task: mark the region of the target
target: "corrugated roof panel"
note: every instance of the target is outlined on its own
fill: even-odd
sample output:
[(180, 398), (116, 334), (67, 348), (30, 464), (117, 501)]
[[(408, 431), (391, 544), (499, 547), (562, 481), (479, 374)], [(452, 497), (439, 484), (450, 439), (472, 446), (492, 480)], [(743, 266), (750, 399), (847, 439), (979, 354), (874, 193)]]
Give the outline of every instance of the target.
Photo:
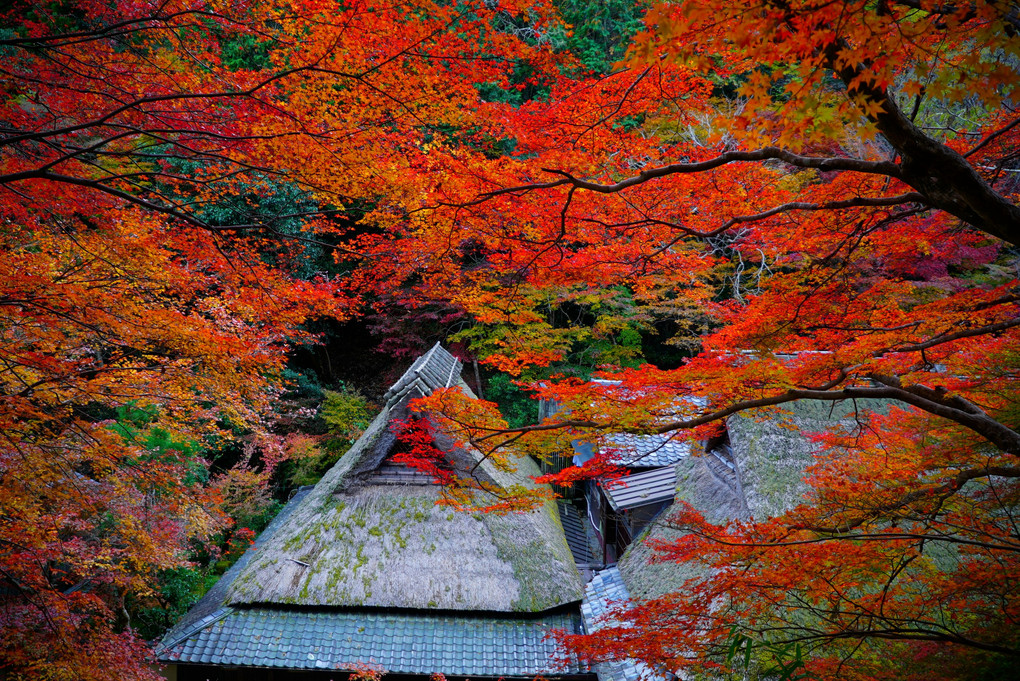
[[(583, 674), (587, 671), (575, 662), (562, 669), (554, 664), (558, 646), (546, 635), (555, 628), (578, 632), (581, 618), (575, 614), (561, 614), (525, 619), (502, 619), (440, 615), (427, 616), (378, 612), (314, 612), (256, 608), (232, 610), (224, 619), (192, 633), (187, 639), (160, 653), (160, 659), (167, 662), (308, 669), (348, 669), (359, 663), (373, 663), (392, 673), (501, 676), (533, 678), (538, 675)], [(250, 635), (256, 627), (263, 630), (261, 637)]]
[(589, 565), (597, 561), (597, 555), (589, 542), (585, 527), (585, 521), (581, 515), (581, 511), (568, 502), (560, 501), (558, 507), (561, 522), (568, 545), (574, 558), (575, 563), (579, 565)]
[(604, 483), (603, 488), (610, 503), (614, 510), (621, 511), (641, 506), (672, 500), (675, 494), (676, 478), (676, 471), (674, 466), (669, 466), (646, 472), (627, 476), (622, 478)]

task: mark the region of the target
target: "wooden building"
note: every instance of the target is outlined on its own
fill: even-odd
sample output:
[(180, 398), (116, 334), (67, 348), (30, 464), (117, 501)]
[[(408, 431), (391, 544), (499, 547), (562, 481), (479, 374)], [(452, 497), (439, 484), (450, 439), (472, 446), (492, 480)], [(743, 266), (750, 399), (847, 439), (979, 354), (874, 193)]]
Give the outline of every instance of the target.
[[(407, 418), (411, 399), (453, 385), (470, 392), (460, 378), (460, 363), (438, 345), (421, 357), (387, 393), (385, 407), (364, 434), (314, 488), (303, 490), (258, 539), (252, 548), (162, 641), (156, 654), (178, 681), (211, 680), (279, 681), (293, 679), (344, 679), (361, 666), (386, 670), (388, 679), (423, 678), (438, 672), (451, 679), (544, 678), (592, 680), (595, 675), (571, 661), (558, 664), (551, 629), (580, 632), (582, 585), (553, 501), (530, 513), (498, 515), (457, 512), (436, 503), (442, 491), (427, 477), (394, 463), (391, 456), (399, 444), (390, 424)], [(532, 485), (539, 468), (527, 457), (520, 459), (517, 472), (500, 471), (477, 455), (436, 440), (454, 469), (477, 463), (476, 473), (499, 485)]]

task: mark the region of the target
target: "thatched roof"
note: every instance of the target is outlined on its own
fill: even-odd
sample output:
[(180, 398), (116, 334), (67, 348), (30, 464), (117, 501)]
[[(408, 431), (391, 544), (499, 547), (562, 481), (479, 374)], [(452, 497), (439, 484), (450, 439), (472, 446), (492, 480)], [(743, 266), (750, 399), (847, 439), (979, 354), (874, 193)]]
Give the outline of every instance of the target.
[[(732, 456), (736, 466), (735, 476), (720, 475), (720, 466), (709, 454), (684, 460), (677, 464), (676, 499), (685, 501), (700, 511), (710, 522), (721, 523), (737, 518), (765, 518), (777, 516), (798, 504), (807, 490), (804, 475), (819, 447), (808, 434), (823, 431), (840, 422), (851, 423), (856, 409), (862, 412), (884, 410), (889, 402), (874, 400), (858, 400), (830, 403), (799, 401), (787, 405), (783, 408), (732, 416), (727, 421)], [(670, 514), (668, 510), (632, 544), (619, 562), (620, 574), (634, 598), (651, 598), (679, 589), (685, 580), (700, 574), (701, 568), (693, 565), (655, 562), (653, 544), (680, 537), (680, 532), (669, 525)]]
[(303, 488), (235, 565), (165, 637), (155, 651), (160, 662), (170, 663), (309, 670), (351, 670), (370, 662), (391, 673), (424, 676), (434, 672), (460, 677), (588, 679), (592, 676), (573, 658), (560, 667), (556, 661), (559, 651), (551, 630), (580, 633), (580, 612), (563, 608), (534, 614), (459, 613), (359, 608), (290, 608), (272, 604), (264, 606), (234, 606), (225, 604), (230, 586), (274, 532), (285, 524), (312, 488)]
[(733, 455), (738, 465), (747, 510), (750, 516), (764, 518), (777, 516), (798, 504), (808, 487), (803, 480), (806, 468), (814, 462), (814, 456), (820, 447), (809, 435), (822, 432), (840, 423), (849, 427), (856, 426), (855, 413), (886, 411), (890, 402), (885, 400), (850, 400), (835, 402), (825, 402), (804, 400), (788, 404), (778, 409), (732, 417), (727, 422)]
[[(501, 515), (458, 512), (436, 504), (443, 490), (432, 484), (381, 484), (372, 474), (392, 449), (396, 439), (388, 427), (392, 419), (407, 415), (409, 400), (439, 387), (456, 386), (470, 393), (458, 376), (460, 366), (438, 344), (390, 389), (385, 407), (357, 442), (326, 475), (257, 552), (230, 587), (227, 602), (232, 605), (372, 606), (415, 609), (537, 612), (581, 599), (581, 583), (552, 501), (530, 513)], [(534, 485), (529, 476), (540, 474), (534, 462), (524, 456), (514, 473), (499, 471), (483, 460), (476, 471), (486, 480), (505, 486), (513, 484)], [(456, 463), (478, 463), (478, 452), (449, 449), (445, 454)]]

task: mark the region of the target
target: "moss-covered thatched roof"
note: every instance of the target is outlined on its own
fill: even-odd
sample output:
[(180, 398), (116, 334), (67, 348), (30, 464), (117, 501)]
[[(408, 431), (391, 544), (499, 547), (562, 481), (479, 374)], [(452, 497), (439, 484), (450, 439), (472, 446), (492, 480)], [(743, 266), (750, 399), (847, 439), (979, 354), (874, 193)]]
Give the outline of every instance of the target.
[[(581, 583), (552, 501), (529, 514), (468, 514), (437, 505), (442, 489), (428, 484), (380, 484), (370, 475), (395, 445), (389, 422), (406, 414), (408, 401), (435, 388), (457, 385), (468, 392), (447, 352), (437, 346), (390, 390), (386, 405), (364, 434), (293, 511), (285, 524), (270, 536), (231, 585), (227, 603), (317, 606), (369, 606), (448, 610), (535, 612), (581, 600)], [(540, 474), (536, 464), (526, 457), (521, 459), (515, 474), (496, 470), (483, 461), (477, 467), (481, 475), (499, 484), (534, 484), (528, 476)], [(477, 458), (478, 454), (461, 450), (447, 453), (452, 458)]]
[[(722, 523), (735, 518), (765, 518), (777, 516), (799, 503), (807, 490), (804, 475), (819, 447), (809, 434), (823, 431), (841, 422), (849, 423), (855, 418), (855, 410), (875, 412), (886, 409), (888, 402), (875, 400), (832, 402), (800, 401), (785, 405), (780, 409), (764, 410), (730, 417), (727, 421), (732, 456), (736, 467), (737, 484), (732, 485), (712, 472), (710, 454), (681, 460), (677, 465), (676, 499), (686, 502), (698, 510), (711, 522)], [(679, 589), (687, 579), (701, 575), (702, 568), (694, 564), (661, 563), (653, 560), (655, 543), (678, 538), (682, 533), (670, 524), (670, 513), (667, 509), (628, 549), (619, 562), (620, 573), (633, 598), (653, 598)]]
[(727, 422), (733, 456), (739, 468), (745, 503), (749, 514), (757, 518), (776, 517), (799, 503), (807, 489), (804, 479), (806, 468), (814, 462), (814, 456), (821, 446), (811, 438), (811, 434), (825, 431), (840, 423), (853, 427), (857, 411), (861, 414), (886, 410), (890, 402), (881, 400), (852, 400), (828, 402), (802, 400), (769, 410), (731, 417)]

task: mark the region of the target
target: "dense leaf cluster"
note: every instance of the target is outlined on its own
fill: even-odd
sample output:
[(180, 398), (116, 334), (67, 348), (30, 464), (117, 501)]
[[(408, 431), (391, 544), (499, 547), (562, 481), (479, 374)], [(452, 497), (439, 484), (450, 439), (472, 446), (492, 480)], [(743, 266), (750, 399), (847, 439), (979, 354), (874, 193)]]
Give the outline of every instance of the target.
[[(373, 332), (386, 363), (397, 364), (440, 340), (452, 343), (477, 391), (505, 408), (441, 390), (422, 403), (451, 437), (507, 467), (520, 450), (551, 461), (608, 432), (685, 432), (694, 441), (708, 439), (737, 413), (775, 421), (793, 403), (882, 399), (888, 410), (854, 415), (819, 434), (805, 494), (773, 517), (716, 523), (681, 507), (661, 559), (703, 569), (679, 591), (643, 600), (618, 620), (632, 624), (564, 642), (585, 659), (636, 658), (666, 672), (905, 679), (992, 674), (1018, 655), (1018, 499), (1020, 308), (1017, 278), (1019, 21), (1012, 5), (989, 1), (791, 2), (398, 2), (77, 0), (7, 5), (0, 20), (0, 462), (0, 651), (13, 678), (147, 678), (144, 643), (201, 593), (206, 575), (226, 568), (269, 517), (285, 487), (312, 482), (368, 422), (369, 403), (352, 390), (323, 390), (345, 377), (372, 392), (359, 348)], [(539, 486), (500, 499), (493, 511), (524, 510), (550, 494)], [(471, 505), (472, 480), (437, 468), (459, 504)], [(559, 419), (535, 426), (531, 396), (559, 404)], [(574, 480), (605, 471), (604, 461), (554, 478)]]

